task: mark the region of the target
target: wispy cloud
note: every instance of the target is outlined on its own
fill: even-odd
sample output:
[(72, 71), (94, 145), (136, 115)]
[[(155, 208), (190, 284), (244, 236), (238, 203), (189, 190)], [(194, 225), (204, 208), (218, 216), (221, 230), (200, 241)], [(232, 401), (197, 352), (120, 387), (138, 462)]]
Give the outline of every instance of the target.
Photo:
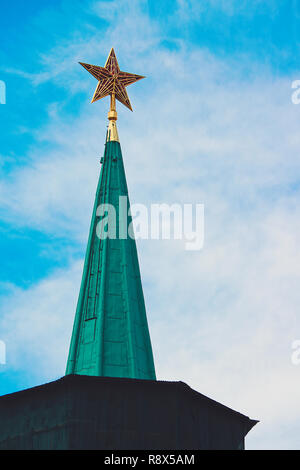
[(52, 378), (56, 378), (64, 374), (68, 346), (72, 329), (72, 318), (71, 311), (76, 308), (76, 298), (73, 291), (79, 289), (80, 276), (82, 268), (82, 262), (73, 265), (69, 270), (57, 271), (49, 278), (41, 281), (30, 289), (26, 290), (9, 285), (9, 295), (0, 299), (1, 311), (1, 339), (6, 342), (7, 352), (7, 367), (13, 370), (22, 370), (31, 377), (32, 384), (38, 381), (46, 381)]

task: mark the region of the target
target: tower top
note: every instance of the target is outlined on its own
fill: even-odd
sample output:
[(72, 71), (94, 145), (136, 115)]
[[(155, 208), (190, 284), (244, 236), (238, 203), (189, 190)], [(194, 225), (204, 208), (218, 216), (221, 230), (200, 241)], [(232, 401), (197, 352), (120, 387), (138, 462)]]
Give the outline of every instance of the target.
[(104, 153), (94, 206), (81, 284), (68, 357), (66, 374), (77, 374), (97, 376), (137, 378), (155, 380), (155, 370), (151, 342), (149, 333), (135, 239), (131, 232), (132, 220), (124, 166), (116, 125), (117, 116), (116, 107), (116, 98), (132, 111), (125, 87), (144, 77), (120, 71), (118, 63), (112, 48), (104, 67), (81, 64), (99, 81), (92, 102), (110, 95), (111, 101), (108, 115), (109, 123)]
[(108, 135), (108, 140), (115, 141), (119, 141), (115, 120), (117, 120), (116, 99), (119, 101), (132, 111), (131, 104), (126, 89), (127, 86), (145, 77), (140, 75), (133, 74), (121, 71), (113, 48), (112, 47), (104, 67), (78, 62), (99, 81), (92, 99), (92, 103), (107, 96), (111, 96), (110, 105), (110, 109), (108, 115), (109, 122)]

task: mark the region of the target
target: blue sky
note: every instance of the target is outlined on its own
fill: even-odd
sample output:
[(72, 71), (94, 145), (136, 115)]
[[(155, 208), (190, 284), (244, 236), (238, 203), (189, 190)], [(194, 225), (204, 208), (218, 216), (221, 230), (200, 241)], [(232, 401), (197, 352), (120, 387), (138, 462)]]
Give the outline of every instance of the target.
[(201, 392), (262, 421), (248, 436), (248, 448), (298, 448), (300, 409), (298, 404), (300, 367), (291, 363), (291, 343), (300, 337), (299, 304), (299, 135), (300, 107), (291, 102), (291, 82), (300, 78), (299, 35), (300, 1), (177, 0), (160, 2), (136, 0), (102, 1), (22, 1), (1, 6), (0, 80), (5, 81), (7, 90), (6, 105), (0, 105), (1, 134), (0, 157), (0, 339), (7, 344), (7, 365), (0, 365), (0, 393), (5, 394), (63, 376), (79, 287), (82, 265), (106, 127), (107, 102), (90, 103), (96, 81), (78, 65), (78, 61), (103, 65), (111, 47), (115, 48), (121, 69), (148, 77), (128, 90), (135, 113), (119, 107), (118, 126), (132, 202), (192, 202), (205, 204), (205, 243), (202, 251), (191, 256), (179, 242), (139, 241), (138, 246), (146, 303), (158, 378), (182, 380)]

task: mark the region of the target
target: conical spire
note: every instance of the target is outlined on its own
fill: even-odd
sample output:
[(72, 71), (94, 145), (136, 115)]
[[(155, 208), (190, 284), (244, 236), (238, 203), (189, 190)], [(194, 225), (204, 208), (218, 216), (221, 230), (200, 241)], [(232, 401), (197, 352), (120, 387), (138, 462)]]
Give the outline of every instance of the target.
[(156, 380), (152, 351), (147, 321), (137, 253), (135, 240), (128, 235), (128, 227), (132, 221), (128, 213), (130, 206), (121, 149), (116, 126), (117, 114), (115, 108), (115, 99), (113, 94), (109, 116), (110, 121), (92, 218), (84, 268), (68, 358), (66, 374), (79, 374), (100, 376), (138, 378)]

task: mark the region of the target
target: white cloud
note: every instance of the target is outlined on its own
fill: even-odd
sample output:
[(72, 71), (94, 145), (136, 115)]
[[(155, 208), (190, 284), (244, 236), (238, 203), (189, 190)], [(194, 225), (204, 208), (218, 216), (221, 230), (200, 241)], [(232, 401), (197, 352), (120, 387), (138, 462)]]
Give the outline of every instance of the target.
[(184, 15), (189, 22), (191, 18), (212, 10), (220, 11), (229, 16), (233, 16), (239, 14), (244, 15), (248, 17), (252, 17), (258, 9), (267, 9), (270, 14), (277, 10), (279, 4), (274, 0), (267, 3), (262, 0), (254, 0), (250, 3), (245, 0), (207, 0), (203, 2), (199, 2), (196, 0), (177, 0), (178, 9), (176, 14)]
[[(177, 51), (170, 53), (158, 45), (165, 36), (134, 6), (126, 13), (123, 2), (118, 13), (101, 2), (95, 5), (95, 14), (114, 15), (114, 23), (102, 38), (96, 32), (87, 43), (81, 39), (52, 52), (44, 61), (49, 69), (48, 77), (64, 87), (63, 72), (78, 58), (95, 63), (114, 44), (122, 69), (147, 75), (148, 79), (128, 89), (135, 112), (131, 114), (119, 106), (119, 131), (132, 202), (192, 202), (205, 204), (206, 228), (204, 250), (197, 253), (185, 252), (180, 242), (138, 242), (152, 340), (159, 378), (183, 380), (196, 389), (262, 422), (248, 436), (248, 448), (291, 448), (299, 446), (294, 437), (300, 415), (297, 394), (299, 386), (299, 367), (291, 365), (292, 341), (300, 337), (299, 306), (299, 209), (298, 205), (299, 165), (299, 108), (291, 104), (289, 79), (274, 79), (269, 69), (248, 62), (220, 61), (207, 52), (180, 43)], [(67, 123), (57, 107), (54, 121), (37, 133), (36, 147), (31, 150), (29, 164), (14, 171), (0, 188), (0, 200), (4, 216), (15, 223), (36, 228), (55, 235), (68, 232), (70, 240), (85, 240), (99, 171), (98, 161), (103, 149), (107, 102), (83, 106), (79, 117)], [(80, 269), (76, 264), (26, 291), (18, 289), (3, 300), (5, 314), (1, 321), (1, 330), (8, 339), (8, 352), (12, 351), (13, 368), (36, 371), (36, 380), (50, 378), (63, 373), (79, 285)], [(71, 92), (90, 87), (89, 76), (75, 72)], [(56, 66), (64, 56), (67, 60), (57, 71)], [(136, 55), (132, 52), (132, 43), (137, 44)], [(51, 148), (44, 152), (46, 142), (51, 142)]]
[(10, 286), (10, 293), (5, 298), (1, 298), (1, 318), (0, 323), (1, 339), (6, 343), (7, 351), (7, 367), (12, 370), (23, 371), (30, 375), (33, 383), (50, 380), (64, 375), (68, 348), (71, 335), (73, 316), (76, 306), (76, 300), (75, 292), (79, 290), (82, 263), (76, 262), (68, 269), (55, 272), (48, 279), (44, 279), (28, 290)]

